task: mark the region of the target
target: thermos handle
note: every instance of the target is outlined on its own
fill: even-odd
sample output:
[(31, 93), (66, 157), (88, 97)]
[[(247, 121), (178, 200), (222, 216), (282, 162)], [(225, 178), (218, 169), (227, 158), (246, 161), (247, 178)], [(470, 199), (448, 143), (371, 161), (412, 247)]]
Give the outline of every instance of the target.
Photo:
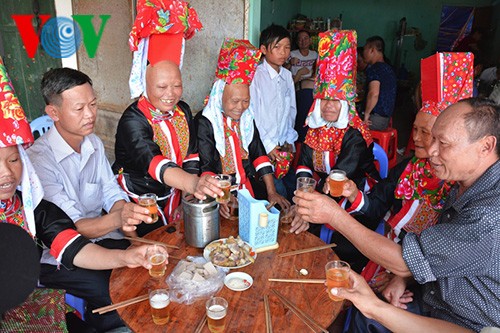
[(210, 205), (212, 206), (205, 207), (202, 209), (202, 213), (208, 213), (217, 209), (218, 208), (218, 204), (214, 204), (216, 205)]

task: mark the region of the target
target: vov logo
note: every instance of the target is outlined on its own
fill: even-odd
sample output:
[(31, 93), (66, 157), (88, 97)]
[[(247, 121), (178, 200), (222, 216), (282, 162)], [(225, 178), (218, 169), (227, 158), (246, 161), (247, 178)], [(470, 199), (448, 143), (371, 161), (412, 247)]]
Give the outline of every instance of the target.
[(55, 58), (66, 58), (75, 54), (83, 41), (89, 58), (94, 58), (106, 24), (111, 15), (99, 15), (101, 22), (100, 27), (98, 32), (95, 31), (92, 22), (94, 15), (72, 15), (72, 19), (67, 17), (60, 16), (51, 18), (50, 15), (37, 15), (40, 20), (39, 31), (36, 31), (32, 24), (35, 15), (13, 15), (11, 16), (15, 22), (26, 50), (28, 57), (34, 58), (38, 47), (41, 44), (44, 50), (51, 56)]

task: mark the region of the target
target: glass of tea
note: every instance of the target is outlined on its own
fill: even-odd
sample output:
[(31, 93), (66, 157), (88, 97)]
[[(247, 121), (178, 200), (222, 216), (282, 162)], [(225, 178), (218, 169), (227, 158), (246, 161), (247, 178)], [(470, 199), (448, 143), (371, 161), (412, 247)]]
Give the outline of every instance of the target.
[(311, 193), (314, 192), (316, 185), (316, 181), (314, 178), (308, 177), (298, 177), (297, 180), (297, 185), (296, 189), (300, 191), (311, 192)]
[(232, 177), (230, 175), (222, 174), (218, 174), (216, 177), (219, 183), (219, 186), (224, 193), (225, 194), (221, 197), (217, 197), (216, 200), (219, 203), (228, 203), (230, 200), (230, 195), (231, 181)]
[(149, 210), (149, 214), (152, 219), (152, 222), (144, 222), (147, 223), (154, 223), (158, 221), (158, 213), (157, 198), (156, 194), (152, 193), (145, 193), (147, 194), (140, 195), (138, 199), (138, 204), (143, 207), (147, 208)]
[(165, 248), (161, 245), (156, 245), (156, 244), (148, 247), (146, 256), (148, 261), (151, 265), (149, 272), (150, 276), (156, 278), (164, 276), (166, 268), (167, 260), (167, 252)]
[(341, 301), (344, 299), (332, 295), (331, 290), (333, 288), (350, 288), (349, 279), (350, 266), (347, 262), (339, 260), (329, 261), (325, 266), (326, 276), (326, 283), (329, 297), (334, 301)]
[(330, 173), (328, 177), (328, 181), (330, 190), (330, 195), (333, 197), (338, 197), (342, 196), (343, 190), (344, 185), (347, 180), (347, 177), (345, 171), (337, 169), (333, 169)]

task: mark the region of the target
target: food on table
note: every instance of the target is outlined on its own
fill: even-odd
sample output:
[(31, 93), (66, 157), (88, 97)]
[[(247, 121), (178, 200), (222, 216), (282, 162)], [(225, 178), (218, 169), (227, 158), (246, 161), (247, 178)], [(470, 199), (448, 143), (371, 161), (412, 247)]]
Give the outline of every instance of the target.
[(182, 280), (186, 280), (190, 281), (201, 282), (212, 276), (217, 274), (218, 272), (214, 265), (210, 262), (204, 263), (205, 264), (191, 262), (187, 261), (181, 261), (178, 265), (177, 269), (183, 273), (179, 274), (178, 278)]
[(233, 267), (245, 265), (249, 263), (253, 263), (255, 261), (254, 257), (255, 253), (252, 248), (239, 237), (235, 238), (231, 236), (225, 240), (221, 240), (210, 243), (206, 248), (209, 252), (209, 257), (213, 264), (224, 267)]

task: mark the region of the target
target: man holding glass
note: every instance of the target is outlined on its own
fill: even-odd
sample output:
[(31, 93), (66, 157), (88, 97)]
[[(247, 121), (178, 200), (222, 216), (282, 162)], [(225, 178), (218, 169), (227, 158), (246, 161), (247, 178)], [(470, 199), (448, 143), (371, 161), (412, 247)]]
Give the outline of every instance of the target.
[[(424, 314), (434, 318), (442, 319), (476, 331), (486, 326), (500, 326), (500, 225), (498, 221), (500, 214), (500, 145), (500, 107), (489, 100), (470, 98), (449, 106), (437, 119), (432, 131), (433, 141), (430, 150), (430, 162), (439, 178), (456, 182), (450, 193), (437, 224), (423, 231), (420, 236), (408, 232), (401, 246), (364, 227), (331, 199), (318, 193), (297, 192), (294, 200), (298, 206), (297, 212), (305, 219), (314, 223), (328, 223), (347, 238), (365, 255), (398, 276), (415, 279), (423, 288)], [(389, 301), (398, 300), (407, 288), (403, 285), (389, 296)], [(355, 320), (357, 326), (353, 331), (363, 331), (367, 328)], [(384, 331), (383, 327), (379, 326), (376, 331)]]

